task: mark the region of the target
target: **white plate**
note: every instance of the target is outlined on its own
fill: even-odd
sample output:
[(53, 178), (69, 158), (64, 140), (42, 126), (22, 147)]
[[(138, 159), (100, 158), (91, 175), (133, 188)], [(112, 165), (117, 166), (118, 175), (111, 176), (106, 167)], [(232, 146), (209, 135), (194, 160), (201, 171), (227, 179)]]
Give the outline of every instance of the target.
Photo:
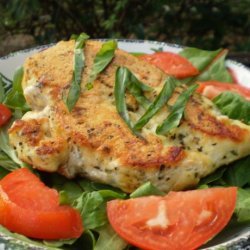
[[(250, 243), (250, 226), (245, 226), (243, 225), (236, 228), (225, 230), (217, 236), (201, 249), (223, 249), (223, 247), (227, 247), (229, 249), (249, 249)], [(139, 40), (118, 40), (118, 44), (119, 48), (129, 52), (148, 53), (153, 53), (154, 50), (161, 49), (164, 51), (168, 51), (177, 53), (183, 49), (182, 46), (160, 42)], [(26, 58), (31, 55), (47, 48), (52, 45), (47, 45), (16, 52), (4, 57), (0, 58), (0, 72), (7, 77), (11, 79), (15, 70), (18, 66), (22, 65), (25, 59)], [(237, 79), (241, 85), (245, 86), (250, 88), (250, 70), (245, 66), (239, 63), (230, 60), (226, 60), (226, 65), (233, 70)]]

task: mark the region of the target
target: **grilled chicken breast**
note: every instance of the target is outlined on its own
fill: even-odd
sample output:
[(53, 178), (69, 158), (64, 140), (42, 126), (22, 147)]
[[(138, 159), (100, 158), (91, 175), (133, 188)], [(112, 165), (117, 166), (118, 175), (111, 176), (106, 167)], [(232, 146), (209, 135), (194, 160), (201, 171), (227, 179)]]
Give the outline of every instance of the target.
[[(129, 128), (116, 111), (114, 93), (115, 73), (118, 66), (125, 66), (140, 80), (155, 89), (146, 96), (152, 100), (157, 96), (161, 89), (166, 76), (161, 70), (121, 50), (117, 49), (113, 60), (94, 82), (92, 90), (87, 90), (86, 86), (93, 63), (94, 57), (101, 47), (101, 43), (96, 41), (88, 41), (84, 49), (86, 64), (82, 77), (80, 97), (73, 110), (69, 113), (62, 98), (67, 95), (72, 79), (73, 70), (74, 40), (60, 43), (27, 59), (24, 65), (24, 75), (22, 84), (25, 97), (32, 111), (27, 112), (21, 120), (17, 120), (9, 130), (10, 143), (15, 149), (19, 158), (37, 169), (53, 172), (58, 172), (70, 178), (80, 175), (99, 182), (106, 183), (119, 188), (127, 192), (131, 192), (145, 182), (149, 181), (163, 191), (186, 189), (197, 184), (200, 179), (223, 165), (250, 154), (250, 127), (236, 120), (231, 120), (227, 117), (220, 114), (211, 101), (198, 94), (193, 95), (186, 106), (185, 113), (180, 125), (165, 136), (160, 136), (155, 133), (157, 125), (162, 123), (168, 114), (167, 107), (162, 108), (144, 127), (141, 132), (144, 139), (134, 136)], [(136, 122), (145, 111), (138, 104), (134, 98), (128, 94), (127, 99), (131, 119)], [(177, 87), (169, 103), (175, 101), (183, 87)]]

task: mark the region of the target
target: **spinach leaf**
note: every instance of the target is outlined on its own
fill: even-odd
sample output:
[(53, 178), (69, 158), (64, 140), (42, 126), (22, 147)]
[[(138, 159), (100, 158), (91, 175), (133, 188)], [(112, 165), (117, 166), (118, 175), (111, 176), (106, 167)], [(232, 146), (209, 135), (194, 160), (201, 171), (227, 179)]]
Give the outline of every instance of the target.
[(153, 185), (152, 186), (151, 182), (146, 182), (146, 183), (142, 185), (134, 191), (134, 192), (130, 194), (130, 198), (135, 198), (144, 196), (157, 195), (165, 195), (165, 193), (161, 191)]
[[(0, 151), (0, 166), (2, 167), (0, 172), (1, 172), (0, 177), (3, 177), (2, 173), (4, 173), (4, 175), (8, 173), (10, 172), (8, 171), (12, 171), (21, 167), (16, 163), (5, 153), (1, 150)], [(2, 170), (3, 167), (4, 170)]]
[(162, 124), (157, 127), (156, 132), (158, 134), (165, 134), (172, 129), (178, 127), (183, 116), (187, 102), (194, 92), (197, 89), (198, 85), (191, 85), (188, 89), (183, 92), (178, 96), (177, 100), (174, 104), (171, 109), (171, 111), (167, 118), (166, 118)]
[(74, 57), (73, 76), (72, 83), (70, 87), (66, 102), (69, 111), (71, 111), (75, 105), (80, 96), (81, 88), (81, 81), (82, 73), (85, 63), (85, 58), (83, 50), (86, 40), (90, 37), (84, 33), (81, 33), (76, 40), (75, 44), (74, 53)]
[(237, 199), (235, 211), (235, 215), (237, 216), (237, 221), (240, 222), (250, 222), (250, 191), (249, 189), (245, 189), (239, 188), (237, 194)]
[(73, 203), (83, 192), (82, 188), (76, 183), (78, 182), (70, 181), (66, 181), (60, 188), (59, 196), (60, 204), (73, 204)]
[(227, 54), (227, 50), (223, 50), (219, 56), (209, 65), (207, 69), (202, 72), (196, 79), (197, 80), (201, 81), (214, 80), (224, 82), (233, 82), (233, 80), (231, 76), (227, 70), (225, 64), (225, 58)]
[(12, 81), (7, 78), (2, 74), (0, 72), (0, 103), (4, 103), (3, 102), (5, 98), (6, 93), (12, 88)]
[(4, 85), (1, 75), (0, 76), (0, 102), (1, 104), (4, 100), (5, 96), (5, 92)]
[(5, 243), (5, 250), (9, 250), (18, 249), (22, 250), (26, 249), (30, 249), (45, 250), (45, 249), (50, 250), (59, 250), (61, 249), (56, 247), (50, 246), (46, 246), (41, 242), (33, 240), (30, 239), (22, 235), (15, 233), (10, 232), (10, 231), (5, 228), (1, 226), (0, 225), (0, 229), (1, 243)]
[(250, 124), (250, 102), (238, 94), (233, 92), (225, 91), (218, 96), (213, 99), (213, 101), (217, 107), (218, 107), (222, 114), (227, 115), (229, 118), (234, 119), (240, 120), (246, 124)]
[(77, 241), (75, 245), (75, 248), (73, 249), (83, 249), (83, 245), (84, 246), (84, 250), (86, 249), (87, 250), (93, 250), (95, 246), (96, 242), (96, 233), (90, 230), (85, 230), (83, 234)]
[(117, 43), (115, 40), (111, 40), (104, 43), (103, 44), (101, 48), (97, 54), (94, 60), (94, 62), (90, 75), (88, 82), (88, 89), (89, 89), (99, 73), (100, 73), (104, 70), (114, 57), (115, 51), (117, 48)]
[(106, 202), (109, 200), (114, 199), (118, 199), (116, 198), (122, 199), (126, 197), (126, 195), (121, 195), (121, 194), (114, 191), (108, 190), (99, 190), (101, 191), (86, 192), (82, 193), (82, 195), (74, 201), (73, 206), (80, 211), (80, 213), (83, 219), (83, 224), (85, 229), (96, 229), (107, 224), (108, 222), (106, 212)]
[(99, 233), (99, 237), (93, 250), (109, 250), (113, 249), (118, 250), (122, 250), (129, 244), (126, 242), (121, 238), (116, 233), (109, 224), (105, 226), (100, 228), (96, 231)]
[(83, 219), (83, 224), (85, 229), (94, 229), (102, 226), (106, 224), (107, 224), (107, 219), (105, 205), (105, 201), (101, 194), (97, 191), (93, 191), (95, 192), (84, 192), (78, 199), (77, 198), (73, 204), (74, 207), (79, 210), (81, 215)]
[(201, 179), (200, 183), (199, 181), (199, 186), (202, 185), (210, 184), (213, 185), (216, 181), (216, 183), (220, 181), (220, 180), (223, 176), (225, 171), (226, 171), (227, 167), (222, 167), (218, 169), (213, 173)]
[(188, 59), (200, 72), (204, 70), (215, 58), (222, 50), (221, 49), (214, 51), (208, 51), (195, 48), (188, 47), (184, 49), (178, 54)]
[(250, 156), (248, 156), (235, 162), (231, 164), (231, 166), (227, 168), (224, 174), (224, 176), (223, 178), (228, 185), (233, 186), (243, 187), (248, 184), (250, 185), (250, 167), (249, 169), (250, 163)]
[(23, 67), (21, 67), (16, 70), (14, 75), (12, 88), (7, 92), (4, 100), (3, 103), (10, 108), (15, 109), (19, 109), (25, 111), (29, 110), (29, 108), (23, 95), (22, 84), (21, 86), (23, 75)]
[[(5, 126), (0, 128), (0, 151), (4, 152), (13, 162), (13, 164), (8, 164), (9, 168), (6, 170), (12, 171), (23, 165), (23, 162), (18, 159), (14, 150), (9, 144), (9, 139), (8, 135), (7, 130), (8, 129), (10, 124), (9, 124)], [(4, 163), (5, 167), (7, 167), (6, 162)], [(6, 157), (5, 158), (6, 160)]]
[(142, 129), (157, 112), (166, 104), (171, 97), (177, 84), (175, 79), (171, 77), (167, 77), (165, 81), (164, 85), (161, 91), (154, 101), (148, 108), (141, 118), (137, 121), (134, 127), (134, 129), (138, 130)]
[(9, 165), (9, 164), (14, 163), (10, 160), (9, 159), (9, 163), (4, 163), (7, 165), (1, 164), (5, 162), (5, 159), (3, 162), (1, 158), (2, 158), (2, 152), (0, 152), (0, 179), (1, 179), (6, 176), (6, 175), (10, 173), (7, 169), (8, 169)]
[(43, 240), (43, 242), (45, 246), (58, 248), (63, 246), (66, 245), (71, 245), (75, 243), (77, 239), (69, 239), (67, 240), (52, 240), (54, 241), (50, 240), (52, 241), (47, 240)]

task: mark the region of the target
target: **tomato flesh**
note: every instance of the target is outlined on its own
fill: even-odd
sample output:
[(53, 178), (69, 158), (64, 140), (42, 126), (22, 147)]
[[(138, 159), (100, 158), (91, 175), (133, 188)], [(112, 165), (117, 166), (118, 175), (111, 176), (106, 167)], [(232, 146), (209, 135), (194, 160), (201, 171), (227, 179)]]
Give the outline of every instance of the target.
[(33, 174), (27, 168), (21, 168), (5, 176), (0, 182), (0, 224), (12, 231), (34, 238), (51, 240), (77, 238), (82, 234), (83, 229), (81, 217), (78, 211), (69, 206), (59, 206), (59, 196), (57, 191), (47, 187)]
[(0, 105), (0, 127), (6, 124), (11, 117), (12, 114), (9, 108), (8, 109), (5, 105), (1, 104)]
[(142, 249), (149, 250), (156, 250), (195, 249), (203, 244), (224, 228), (230, 219), (235, 208), (236, 200), (237, 188), (231, 187), (229, 188), (215, 188), (203, 190), (197, 190), (181, 192), (171, 192), (164, 197), (154, 196), (125, 200), (114, 200), (109, 202), (107, 207), (108, 217), (111, 224), (114, 229), (120, 236), (133, 245)]
[(191, 62), (190, 62), (185, 58), (177, 54), (169, 52), (157, 52), (153, 54), (140, 56), (140, 59), (144, 60), (156, 66), (162, 70), (169, 75), (173, 76), (179, 79), (180, 79), (197, 75), (199, 72), (192, 64)]
[(230, 91), (239, 94), (244, 97), (248, 100), (250, 101), (250, 89), (247, 88), (239, 85), (237, 84), (228, 83), (215, 81), (207, 81), (205, 82), (198, 82), (199, 86), (197, 90), (197, 91), (203, 95), (204, 95), (210, 99), (216, 98), (215, 97), (225, 91)]

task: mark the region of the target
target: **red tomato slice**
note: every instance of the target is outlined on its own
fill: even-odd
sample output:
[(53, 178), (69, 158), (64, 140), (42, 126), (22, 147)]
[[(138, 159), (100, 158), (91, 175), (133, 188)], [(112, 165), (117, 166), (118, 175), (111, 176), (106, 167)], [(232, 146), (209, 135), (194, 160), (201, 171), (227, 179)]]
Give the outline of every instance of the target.
[(77, 238), (82, 234), (83, 229), (81, 217), (78, 211), (69, 206), (59, 206), (59, 196), (57, 191), (47, 187), (33, 174), (27, 168), (21, 168), (5, 176), (0, 182), (0, 224), (12, 231), (22, 234), (29, 237), (40, 239), (47, 239), (51, 240)]
[(203, 95), (204, 95), (210, 99), (212, 99), (216, 97), (218, 95), (225, 91), (231, 91), (239, 94), (246, 98), (246, 99), (250, 101), (250, 89), (247, 88), (239, 85), (237, 84), (228, 83), (215, 81), (208, 81), (204, 82), (198, 82), (199, 86), (200, 87), (196, 90)]
[(0, 126), (1, 126), (7, 123), (10, 118), (12, 114), (11, 112), (5, 105), (1, 104), (0, 105)]
[(191, 62), (190, 62), (185, 58), (177, 54), (169, 52), (157, 52), (153, 54), (140, 56), (141, 59), (147, 61), (152, 64), (158, 67), (164, 71), (166, 73), (180, 79), (197, 75), (199, 72), (192, 64)]
[(229, 188), (217, 188), (180, 192), (171, 192), (164, 197), (152, 196), (126, 200), (113, 200), (108, 202), (107, 209), (109, 221), (114, 229), (120, 236), (133, 245), (142, 249), (153, 250), (175, 250), (186, 249), (184, 250), (194, 249), (202, 245), (216, 234), (223, 229), (230, 219), (234, 210), (236, 202), (237, 188), (231, 187)]

